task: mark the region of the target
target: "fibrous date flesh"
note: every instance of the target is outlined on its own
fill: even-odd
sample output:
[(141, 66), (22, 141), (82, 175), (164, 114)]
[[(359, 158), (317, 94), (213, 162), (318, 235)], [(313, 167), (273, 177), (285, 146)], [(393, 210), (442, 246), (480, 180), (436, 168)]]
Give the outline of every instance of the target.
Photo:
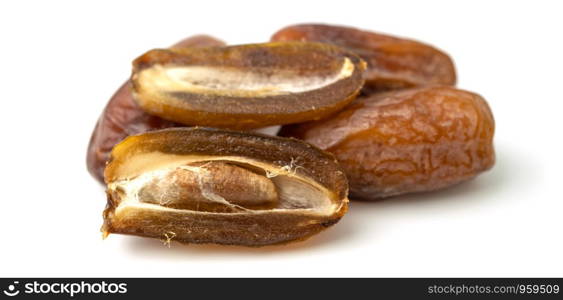
[(348, 189), (346, 177), (333, 156), (299, 140), (240, 132), (198, 128), (171, 128), (128, 137), (113, 149), (105, 174), (107, 186), (108, 204), (104, 214), (103, 234), (119, 233), (174, 240), (187, 243), (211, 243), (256, 246), (281, 243), (307, 238), (336, 223), (346, 213), (348, 202), (347, 195)]
[[(110, 152), (113, 147), (127, 136), (158, 129), (180, 126), (180, 124), (162, 119), (156, 116), (150, 115), (141, 109), (134, 101), (131, 92), (131, 86), (128, 80), (117, 91), (112, 97), (106, 106), (96, 125), (91, 137), (88, 148), (87, 157), (87, 166), (90, 174), (103, 183), (103, 172)], [(221, 46), (225, 45), (222, 41), (206, 35), (197, 35), (183, 40), (172, 46), (177, 48), (182, 47), (200, 47)]]
[(493, 145), (494, 123), (493, 116), (487, 102), (477, 94), (445, 86), (428, 87), (389, 92), (360, 97), (352, 104), (331, 118), (320, 121), (282, 127), (281, 135), (300, 138), (334, 154), (345, 171), (350, 183), (351, 198), (375, 199), (407, 193), (435, 190), (449, 186), (471, 178), (493, 166), (495, 159)]
[(245, 45), (224, 47), (179, 49), (158, 49), (150, 51), (135, 60), (132, 78), (135, 99), (143, 110), (165, 119), (185, 124), (237, 129), (247, 129), (315, 120), (325, 117), (351, 102), (363, 85), (362, 77), (366, 64), (357, 56), (338, 47), (321, 43), (289, 42)]
[(286, 27), (273, 35), (271, 41), (313, 41), (334, 44), (351, 50), (356, 53), (366, 61), (368, 65), (365, 77), (367, 90), (376, 91), (412, 87), (431, 84), (454, 85), (456, 81), (455, 69), (451, 58), (443, 52), (431, 46), (416, 41), (404, 39), (348, 27), (316, 24), (304, 24)]

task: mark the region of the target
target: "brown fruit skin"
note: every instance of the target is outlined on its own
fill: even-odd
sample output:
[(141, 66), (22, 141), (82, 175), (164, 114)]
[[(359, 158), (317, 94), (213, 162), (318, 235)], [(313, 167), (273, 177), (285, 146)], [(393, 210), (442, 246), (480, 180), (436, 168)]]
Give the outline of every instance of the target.
[(445, 85), (455, 85), (456, 81), (455, 67), (451, 58), (445, 53), (431, 46), (413, 40), (403, 39), (381, 34), (348, 27), (317, 24), (304, 24), (290, 26), (282, 29), (272, 36), (271, 41), (314, 41), (332, 44), (346, 48), (354, 52), (367, 62), (368, 66), (365, 75), (367, 91), (381, 91), (436, 84)]
[(105, 171), (105, 181), (109, 184), (125, 176), (121, 171), (134, 156), (154, 152), (179, 155), (188, 155), (249, 157), (256, 161), (282, 167), (294, 164), (294, 159), (299, 158), (299, 167), (292, 170), (297, 174), (315, 181), (333, 193), (332, 201), (339, 206), (329, 215), (304, 212), (289, 212), (219, 214), (208, 213), (202, 214), (195, 211), (163, 211), (147, 209), (134, 212), (135, 219), (116, 217), (116, 209), (119, 203), (119, 194), (108, 191), (108, 203), (104, 212), (104, 223), (101, 230), (105, 235), (116, 233), (158, 238), (164, 238), (164, 233), (173, 232), (174, 240), (184, 243), (211, 243), (227, 245), (260, 246), (285, 243), (305, 239), (325, 229), (338, 222), (348, 209), (348, 183), (343, 171), (332, 155), (300, 140), (234, 131), (193, 127), (191, 128), (171, 128), (128, 137), (113, 149), (110, 161)]
[[(145, 112), (137, 105), (133, 99), (131, 91), (131, 84), (128, 79), (116, 92), (110, 99), (98, 121), (91, 136), (87, 152), (87, 167), (90, 174), (101, 183), (103, 183), (103, 174), (111, 149), (115, 145), (128, 136), (148, 131), (178, 126), (182, 125), (150, 115)], [(172, 46), (173, 48), (192, 47), (223, 46), (224, 42), (206, 35), (196, 35), (185, 39)]]
[(334, 154), (343, 168), (349, 180), (351, 198), (371, 200), (409, 193), (435, 190), (447, 187), (469, 179), (491, 168), (495, 161), (493, 138), (495, 125), (492, 113), (486, 101), (477, 94), (445, 86), (434, 86), (389, 92), (360, 97), (347, 108), (330, 118), (321, 121), (283, 127), (279, 135), (296, 137)]
[(188, 37), (182, 40), (171, 46), (171, 48), (179, 48), (200, 47), (216, 47), (225, 46), (226, 44), (225, 42), (214, 37), (207, 35), (193, 35), (195, 36)]
[[(245, 130), (277, 125), (288, 124), (321, 119), (341, 109), (352, 101), (360, 91), (364, 81), (365, 62), (356, 55), (339, 47), (322, 43), (306, 42), (293, 42), (289, 43), (270, 43), (241, 45), (213, 48), (187, 49), (154, 49), (137, 58), (134, 62), (132, 81), (135, 100), (145, 111), (169, 120), (188, 125)], [(159, 66), (163, 68), (184, 66), (226, 67), (246, 71), (254, 71), (264, 76), (270, 76), (281, 71), (295, 71), (304, 76), (314, 77), (341, 63), (347, 57), (353, 66), (353, 72), (348, 76), (321, 88), (299, 92), (268, 96), (253, 95), (249, 96), (212, 95), (189, 92), (158, 92), (143, 85), (141, 75), (143, 71)]]

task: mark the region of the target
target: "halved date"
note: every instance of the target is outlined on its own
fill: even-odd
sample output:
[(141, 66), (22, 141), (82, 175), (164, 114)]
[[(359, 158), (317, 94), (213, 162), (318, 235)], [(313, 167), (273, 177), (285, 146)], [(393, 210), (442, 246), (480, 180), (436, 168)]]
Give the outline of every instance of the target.
[(366, 65), (359, 57), (338, 47), (319, 43), (290, 42), (281, 43), (255, 44), (225, 47), (190, 49), (159, 49), (150, 51), (135, 60), (132, 78), (135, 101), (147, 112), (165, 119), (185, 124), (237, 129), (248, 129), (276, 125), (287, 124), (320, 119), (340, 109), (353, 100), (363, 85), (362, 76)]
[[(154, 130), (178, 126), (181, 125), (155, 116), (150, 115), (145, 112), (134, 102), (131, 91), (130, 81), (126, 81), (117, 91), (112, 97), (106, 106), (95, 127), (90, 140), (87, 153), (87, 166), (91, 175), (101, 182), (103, 182), (103, 172), (112, 147), (128, 136), (152, 130)], [(177, 48), (186, 47), (198, 47), (221, 46), (225, 45), (222, 41), (206, 35), (197, 35), (185, 39), (172, 46)]]
[(280, 30), (272, 36), (272, 41), (314, 41), (337, 45), (349, 49), (357, 54), (366, 61), (368, 65), (366, 73), (366, 90), (377, 91), (412, 87), (431, 84), (454, 85), (456, 81), (455, 69), (451, 58), (443, 52), (431, 46), (416, 41), (404, 39), (348, 27), (316, 24), (303, 24), (290, 26)]
[(281, 243), (303, 239), (319, 232), (337, 222), (347, 210), (348, 202), (347, 195), (348, 187), (345, 175), (333, 156), (301, 141), (291, 139), (239, 132), (200, 128), (172, 128), (128, 137), (113, 149), (110, 162), (105, 170), (105, 180), (107, 184), (108, 204), (104, 214), (103, 234), (118, 233), (169, 239), (187, 243), (211, 243), (256, 246)]
[(334, 154), (345, 171), (350, 183), (350, 198), (377, 199), (402, 194), (440, 189), (469, 179), (492, 167), (495, 160), (493, 144), (494, 126), (493, 116), (487, 102), (479, 95), (450, 87), (434, 86), (383, 93), (360, 97), (352, 104), (331, 118), (321, 121), (283, 127), (280, 135), (300, 138)]

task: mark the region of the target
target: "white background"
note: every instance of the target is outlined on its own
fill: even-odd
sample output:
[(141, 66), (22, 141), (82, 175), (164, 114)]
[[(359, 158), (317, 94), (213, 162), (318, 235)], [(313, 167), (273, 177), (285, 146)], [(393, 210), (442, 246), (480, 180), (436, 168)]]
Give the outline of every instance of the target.
[[(0, 201), (0, 276), (534, 276), (563, 276), (563, 182), (563, 88), (563, 8), (558, 1), (466, 1), (224, 1), (158, 1), (151, 2), (133, 1), (0, 1), (1, 188)], [(200, 33), (212, 34), (230, 43), (263, 42), (280, 27), (299, 22), (320, 22), (344, 24), (421, 40), (439, 47), (454, 56), (459, 76), (459, 87), (480, 93), (490, 102), (497, 124), (496, 139), (497, 163), (494, 169), (475, 180), (441, 192), (406, 196), (375, 203), (351, 203), (351, 209), (339, 224), (307, 241), (290, 245), (253, 249), (234, 247), (172, 244), (170, 250), (157, 240), (113, 235), (103, 241), (99, 232), (105, 200), (103, 189), (87, 173), (85, 165), (86, 147), (96, 120), (110, 96), (129, 75), (131, 60), (150, 48), (167, 46), (184, 37)]]

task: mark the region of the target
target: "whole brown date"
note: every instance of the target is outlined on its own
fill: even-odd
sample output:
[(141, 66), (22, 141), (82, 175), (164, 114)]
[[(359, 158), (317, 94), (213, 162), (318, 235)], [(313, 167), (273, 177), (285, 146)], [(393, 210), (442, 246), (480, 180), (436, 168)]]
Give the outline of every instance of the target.
[[(101, 182), (103, 182), (103, 172), (111, 150), (113, 147), (127, 136), (153, 130), (178, 126), (182, 125), (145, 113), (135, 102), (131, 92), (131, 84), (128, 80), (120, 87), (112, 97), (106, 106), (95, 127), (89, 142), (87, 153), (87, 167), (91, 175)], [(222, 46), (224, 42), (206, 35), (197, 35), (185, 39), (172, 46), (174, 48), (195, 47)]]
[(454, 85), (456, 81), (456, 76), (453, 62), (447, 54), (429, 45), (414, 41), (348, 27), (317, 24), (303, 24), (290, 26), (280, 30), (272, 36), (271, 41), (314, 41), (332, 44), (346, 48), (354, 52), (367, 62), (368, 66), (365, 76), (366, 84), (364, 91), (379, 91), (412, 87), (433, 84)]
[(349, 179), (351, 198), (374, 199), (415, 192), (429, 191), (447, 187), (471, 178), (492, 167), (495, 160), (493, 144), (494, 122), (492, 113), (486, 101), (477, 94), (445, 86), (431, 86), (376, 94), (357, 98), (352, 104), (332, 117), (324, 120), (282, 127), (280, 135), (299, 138), (335, 155)]

